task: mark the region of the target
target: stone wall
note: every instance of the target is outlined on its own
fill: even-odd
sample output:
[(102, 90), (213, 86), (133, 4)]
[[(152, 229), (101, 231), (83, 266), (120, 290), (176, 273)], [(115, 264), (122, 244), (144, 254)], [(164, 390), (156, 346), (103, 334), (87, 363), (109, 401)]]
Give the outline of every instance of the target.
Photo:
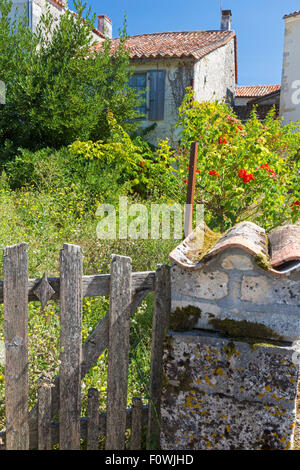
[(225, 100), (229, 102), (233, 103), (235, 92), (236, 73), (235, 64), (235, 51), (234, 38), (229, 43), (205, 56), (195, 64), (194, 73), (194, 80), (195, 98), (199, 101), (212, 101), (217, 100), (221, 101)]
[(298, 272), (288, 277), (277, 277), (258, 266), (252, 256), (240, 249), (233, 249), (229, 252), (224, 252), (214, 258), (210, 264), (197, 271), (188, 271), (174, 265), (171, 270), (172, 294), (172, 310), (179, 313), (171, 317), (171, 324), (186, 309), (191, 306), (196, 308), (194, 328), (231, 333), (236, 330), (239, 336), (247, 335), (257, 337), (259, 328), (262, 332), (262, 338), (267, 335), (270, 339), (294, 342), (300, 337), (300, 314), (299, 310), (300, 294), (300, 273)]
[[(296, 415), (296, 400), (299, 369), (300, 309), (300, 226), (289, 229), (295, 237), (285, 240), (276, 234), (268, 240), (263, 230), (253, 224), (242, 224), (227, 234), (199, 261), (189, 265), (186, 258), (191, 246), (186, 241), (170, 255), (176, 262), (171, 269), (171, 297), (170, 330), (165, 342), (164, 359), (164, 385), (162, 397), (162, 428), (161, 443), (163, 449), (292, 449)], [(280, 266), (273, 267), (272, 262), (280, 263), (280, 253), (286, 257)], [(284, 243), (276, 251), (270, 240)], [(273, 247), (273, 258), (268, 256)], [(283, 235), (287, 235), (289, 230), (284, 230)]]
[(291, 449), (293, 444), (293, 436), (296, 418), (296, 386), (298, 378), (298, 368), (293, 362), (295, 347), (242, 341), (222, 337), (216, 334), (200, 332), (170, 333), (167, 339), (164, 358), (165, 370), (164, 389), (162, 405), (162, 422), (163, 430), (161, 440), (162, 448), (168, 450), (192, 449), (197, 450), (244, 450)]

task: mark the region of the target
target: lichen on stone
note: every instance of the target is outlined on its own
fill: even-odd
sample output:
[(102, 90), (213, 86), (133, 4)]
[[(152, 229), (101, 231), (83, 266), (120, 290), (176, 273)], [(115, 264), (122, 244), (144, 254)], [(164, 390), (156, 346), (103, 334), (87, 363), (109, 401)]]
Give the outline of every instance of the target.
[(186, 252), (186, 256), (194, 263), (200, 262), (205, 256), (215, 245), (219, 241), (222, 236), (222, 233), (212, 231), (205, 223), (201, 232), (195, 231), (195, 238), (193, 241), (193, 245), (197, 246), (197, 241), (201, 238), (201, 248), (191, 249)]
[(229, 342), (223, 349), (223, 352), (226, 356), (229, 361), (235, 354), (236, 356), (238, 352), (233, 342)]

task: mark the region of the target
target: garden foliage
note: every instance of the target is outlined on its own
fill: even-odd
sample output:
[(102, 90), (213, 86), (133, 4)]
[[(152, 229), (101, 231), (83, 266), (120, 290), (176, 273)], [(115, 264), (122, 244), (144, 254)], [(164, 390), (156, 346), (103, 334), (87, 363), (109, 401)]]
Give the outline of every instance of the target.
[(26, 17), (14, 21), (10, 20), (11, 0), (0, 0), (0, 79), (5, 82), (7, 88), (5, 105), (0, 105), (0, 136), (2, 144), (2, 160), (10, 157), (20, 147), (34, 150), (46, 147), (57, 148), (71, 144), (75, 139), (88, 140), (107, 139), (109, 131), (105, 114), (108, 109), (114, 114), (116, 120), (129, 132), (137, 128), (134, 119), (137, 115), (137, 108), (140, 98), (136, 92), (127, 85), (131, 73), (128, 54), (124, 46), (126, 35), (126, 24), (120, 34), (119, 46), (115, 52), (111, 52), (110, 40), (106, 40), (97, 54), (92, 47), (93, 43), (91, 36), (94, 18), (88, 13), (84, 15), (85, 5), (79, 0), (75, 0), (77, 15), (67, 10), (56, 25), (50, 12), (42, 16), (36, 31), (32, 33), (28, 27)]
[(229, 106), (219, 102), (198, 102), (193, 99), (193, 91), (189, 90), (179, 112), (178, 125), (181, 129), (182, 149), (178, 151), (180, 167), (178, 174), (181, 178), (181, 186), (183, 192), (187, 181), (188, 152), (191, 142), (199, 142), (199, 151), (197, 172), (196, 201), (205, 205), (206, 221), (211, 227), (223, 231), (238, 222), (246, 219), (258, 223), (268, 230), (283, 223), (291, 221), (295, 223), (300, 217), (300, 190), (299, 177), (300, 155), (300, 142), (299, 123), (293, 123), (283, 126), (281, 120), (274, 118), (274, 110), (270, 112), (262, 124), (258, 118), (255, 109), (250, 118), (244, 125), (238, 120)]

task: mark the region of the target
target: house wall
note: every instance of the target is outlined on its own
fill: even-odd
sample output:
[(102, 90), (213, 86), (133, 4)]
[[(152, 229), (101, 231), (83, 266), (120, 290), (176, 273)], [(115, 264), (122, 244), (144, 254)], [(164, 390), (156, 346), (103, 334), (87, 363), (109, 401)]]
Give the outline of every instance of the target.
[[(165, 90), (164, 120), (158, 121), (150, 121), (147, 119), (141, 123), (141, 128), (145, 129), (156, 123), (156, 128), (147, 135), (147, 139), (151, 144), (156, 145), (159, 139), (164, 139), (168, 137), (171, 143), (175, 143), (178, 139), (178, 130), (173, 129), (177, 119), (177, 111), (184, 97), (186, 87), (191, 86), (194, 73), (193, 67), (194, 63), (192, 60), (183, 61), (171, 60), (139, 61), (132, 61), (132, 65), (134, 66), (135, 72), (148, 72), (152, 70), (166, 70)], [(148, 90), (150, 86), (150, 74), (148, 73), (147, 80)], [(147, 107), (149, 110), (149, 90), (147, 93)]]
[[(156, 69), (166, 69), (164, 121), (153, 121), (145, 120), (140, 127), (144, 129), (156, 123), (157, 127), (146, 136), (149, 142), (156, 146), (159, 139), (169, 138), (171, 144), (175, 144), (178, 140), (179, 129), (173, 129), (177, 119), (178, 109), (182, 102), (185, 94), (185, 88), (194, 84), (195, 96), (198, 101), (205, 100), (221, 100), (226, 99), (233, 100), (235, 91), (235, 57), (234, 40), (232, 39), (228, 44), (209, 54), (195, 63), (194, 60), (170, 60), (161, 59), (153, 61), (131, 61), (134, 67), (136, 72), (143, 72)], [(149, 92), (147, 98), (149, 101)]]
[(282, 84), (280, 106), (280, 116), (283, 116), (285, 124), (286, 122), (300, 120), (300, 64), (299, 55), (300, 33), (300, 15), (285, 19), (285, 27), (284, 50), (283, 59)]
[[(64, 14), (67, 4), (67, 0), (63, 0), (60, 2), (56, 2), (52, 0), (13, 0), (13, 7), (12, 12), (14, 16), (17, 12), (18, 16), (24, 15), (24, 12), (28, 11), (29, 21), (29, 25), (34, 32), (41, 19), (42, 15), (47, 12), (47, 5), (50, 10), (50, 12), (54, 19), (54, 25), (59, 21), (60, 16)], [(99, 42), (104, 40), (97, 34), (93, 32), (91, 34), (91, 41), (95, 41)], [(59, 3), (60, 3), (66, 6), (61, 6)], [(16, 6), (18, 8), (16, 11)]]
[(257, 103), (259, 106), (264, 105), (279, 105), (280, 97), (280, 91), (276, 92), (256, 100), (255, 103)]
[(65, 11), (64, 7), (62, 7), (58, 5), (50, 0), (49, 2), (46, 0), (32, 0), (32, 30), (35, 31), (41, 19), (41, 16), (47, 12), (47, 3), (49, 6), (50, 12), (53, 17), (55, 24), (58, 22), (60, 17)]
[(234, 38), (228, 44), (210, 53), (204, 57), (195, 64), (195, 75), (194, 80), (195, 98), (199, 101), (226, 100), (233, 102), (235, 94), (235, 55)]
[(237, 97), (239, 98), (235, 98), (235, 106), (247, 106), (248, 102), (252, 100), (253, 99), (255, 98), (253, 97)]

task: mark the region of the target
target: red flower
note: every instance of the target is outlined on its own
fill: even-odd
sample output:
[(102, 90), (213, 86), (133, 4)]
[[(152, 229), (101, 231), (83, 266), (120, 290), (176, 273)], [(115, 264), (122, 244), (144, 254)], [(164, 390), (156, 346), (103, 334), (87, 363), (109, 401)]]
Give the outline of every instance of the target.
[(243, 169), (238, 172), (238, 176), (239, 178), (243, 178), (243, 182), (246, 183), (248, 183), (254, 179), (254, 174), (246, 172), (248, 171), (244, 169)]
[(243, 169), (238, 172), (238, 177), (240, 178), (244, 178), (247, 174), (247, 170)]
[[(196, 173), (199, 174), (201, 173), (200, 170), (196, 170)], [(188, 170), (191, 168), (188, 166), (187, 169)]]
[(241, 131), (243, 130), (242, 126), (239, 125), (239, 126), (236, 127)]
[(187, 185), (188, 184), (188, 180), (183, 180), (183, 184)]
[(220, 174), (214, 170), (212, 170), (208, 173), (212, 176), (217, 176), (219, 179), (220, 175)]
[(298, 201), (293, 202), (291, 206), (289, 207), (292, 207), (294, 210), (296, 207), (296, 206), (300, 207), (300, 201), (296, 200)]
[(220, 137), (219, 140), (220, 144), (226, 144), (227, 143), (227, 139), (225, 138)]
[(263, 164), (259, 167), (262, 169), (263, 169), (269, 173), (270, 173), (269, 177), (275, 177), (276, 175), (276, 171), (271, 168), (270, 168), (268, 164)]
[(244, 183), (248, 183), (254, 179), (254, 175), (252, 174), (249, 174), (245, 175), (243, 179)]

